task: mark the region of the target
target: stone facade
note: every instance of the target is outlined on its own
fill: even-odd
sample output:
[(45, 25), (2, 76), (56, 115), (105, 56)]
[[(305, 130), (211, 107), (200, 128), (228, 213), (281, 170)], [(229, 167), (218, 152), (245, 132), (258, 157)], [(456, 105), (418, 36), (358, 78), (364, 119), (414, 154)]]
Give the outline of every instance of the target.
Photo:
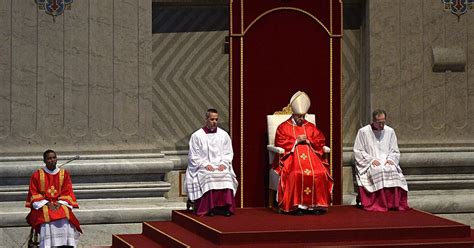
[[(474, 11), (470, 11), (459, 18), (447, 11), (443, 11), (443, 4), (436, 0), (423, 0), (411, 1), (405, 0), (391, 1), (383, 0), (381, 1), (368, 1), (367, 27), (365, 39), (370, 46), (364, 55), (369, 58), (368, 65), (368, 70), (370, 90), (370, 105), (366, 108), (383, 108), (387, 110), (389, 125), (396, 129), (400, 145), (404, 147), (472, 147), (474, 142), (474, 103), (474, 34)], [(467, 58), (464, 72), (433, 72), (433, 51), (437, 48), (457, 49)]]
[(49, 148), (64, 151), (138, 150), (153, 148), (151, 128), (151, 31), (151, 0), (92, 0), (73, 2), (70, 10), (66, 9), (63, 15), (54, 18), (38, 8), (35, 1), (0, 1), (0, 54), (0, 88), (0, 148), (3, 154), (37, 153)]

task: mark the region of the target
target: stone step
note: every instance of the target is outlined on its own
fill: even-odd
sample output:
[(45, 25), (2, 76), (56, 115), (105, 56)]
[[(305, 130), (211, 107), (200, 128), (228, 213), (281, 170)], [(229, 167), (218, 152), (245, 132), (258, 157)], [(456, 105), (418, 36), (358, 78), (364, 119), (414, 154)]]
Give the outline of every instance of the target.
[[(134, 182), (96, 183), (74, 183), (73, 187), (77, 198), (82, 199), (101, 198), (105, 196), (108, 198), (125, 198), (148, 197), (160, 197), (170, 190), (172, 184), (162, 181), (156, 181), (152, 182)], [(25, 200), (28, 190), (28, 185), (14, 185), (12, 186), (0, 186), (0, 201), (18, 201)]]
[[(175, 162), (165, 157), (165, 154), (159, 153), (153, 153), (149, 154), (111, 154), (89, 155), (80, 155), (80, 158), (61, 167), (66, 169), (74, 175), (116, 175), (125, 174), (130, 175), (142, 173), (146, 170), (150, 173), (160, 173), (167, 172), (173, 169)], [(40, 158), (26, 157), (0, 157), (0, 178), (13, 178), (30, 177), (34, 171), (44, 166)], [(58, 166), (66, 162), (74, 156), (58, 156)], [(12, 184), (10, 183), (1, 183), (4, 184)]]
[[(58, 165), (68, 160), (75, 158), (79, 156), (78, 160), (93, 160), (116, 159), (153, 159), (166, 157), (164, 153), (128, 153), (124, 154), (84, 154), (70, 155), (58, 154)], [(0, 156), (0, 162), (9, 162), (28, 161), (32, 161), (42, 163), (43, 159), (41, 155), (39, 156)], [(178, 152), (175, 153), (178, 154)]]
[[(62, 167), (68, 170), (72, 175), (79, 176), (110, 175), (129, 175), (140, 174), (163, 173), (171, 171), (174, 167), (173, 161), (161, 158), (157, 159), (124, 159), (90, 160), (76, 160)], [(39, 162), (25, 161), (12, 162), (11, 161), (0, 163), (0, 178), (20, 178), (25, 177), (29, 178), (34, 171), (45, 166)], [(1, 185), (10, 185), (13, 183), (11, 182), (0, 181)]]
[(430, 174), (426, 175), (408, 175), (407, 174), (406, 179), (410, 181), (421, 181), (425, 180), (429, 181), (431, 180), (442, 181), (446, 181), (467, 180), (474, 180), (474, 174), (434, 174), (428, 175)]
[[(80, 208), (73, 210), (76, 216), (82, 224), (98, 224), (105, 223), (109, 224), (118, 223), (134, 223), (155, 220), (169, 220), (171, 211), (177, 209), (185, 209), (185, 200), (181, 199), (175, 199), (169, 200), (163, 197), (146, 197), (142, 198), (110, 198), (96, 199), (83, 199), (77, 200)], [(29, 211), (24, 205), (24, 201), (15, 201), (13, 202), (0, 202), (0, 227), (12, 227), (27, 226), (25, 219)]]
[(474, 189), (454, 189), (452, 190), (413, 190), (409, 192), (409, 205), (414, 208), (421, 209), (428, 212), (437, 214), (458, 213), (474, 213)]
[[(474, 148), (468, 147), (442, 147), (436, 148), (401, 148), (400, 165), (405, 175), (443, 174), (453, 174), (453, 172), (459, 174), (474, 174)], [(344, 147), (343, 160), (344, 166), (352, 166), (353, 163), (352, 158), (353, 154), (352, 147)]]
[[(166, 173), (172, 171), (177, 163), (165, 157), (164, 153), (150, 153), (148, 154), (116, 154), (82, 155), (79, 160), (75, 160), (62, 167), (69, 171), (71, 175), (76, 195), (78, 199), (102, 198), (105, 196), (108, 198), (123, 197), (127, 198), (142, 197), (161, 197), (171, 189), (171, 183), (164, 182)], [(42, 161), (37, 157), (20, 156), (18, 157), (0, 157), (0, 201), (25, 201), (30, 175), (36, 170), (44, 166)], [(58, 164), (62, 164), (75, 156), (59, 156)]]
[(411, 190), (429, 190), (452, 189), (474, 189), (474, 174), (438, 174), (434, 175), (406, 175), (407, 182)]

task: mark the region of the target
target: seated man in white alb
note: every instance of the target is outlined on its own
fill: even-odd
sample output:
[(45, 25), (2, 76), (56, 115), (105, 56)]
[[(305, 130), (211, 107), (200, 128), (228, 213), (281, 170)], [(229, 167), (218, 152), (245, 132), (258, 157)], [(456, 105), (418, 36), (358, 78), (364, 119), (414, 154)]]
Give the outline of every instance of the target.
[(231, 164), (233, 157), (232, 143), (229, 135), (217, 126), (218, 122), (218, 112), (214, 109), (209, 109), (205, 114), (206, 119), (205, 126), (201, 128), (193, 133), (189, 142), (188, 165), (185, 183), (188, 196), (190, 200), (194, 201), (194, 211), (197, 216), (205, 215), (212, 216), (215, 214), (219, 214), (229, 217), (235, 212), (235, 201), (234, 197), (236, 193), (238, 184), (236, 177)]
[(386, 111), (378, 109), (373, 112), (372, 117), (372, 123), (365, 126), (359, 129), (354, 146), (354, 156), (356, 172), (356, 179), (359, 187), (358, 191), (362, 206), (365, 210), (372, 211), (386, 211), (390, 209), (397, 210), (408, 210), (407, 195), (408, 187), (401, 169), (399, 165), (400, 153), (398, 147), (395, 131), (390, 127), (385, 125)]

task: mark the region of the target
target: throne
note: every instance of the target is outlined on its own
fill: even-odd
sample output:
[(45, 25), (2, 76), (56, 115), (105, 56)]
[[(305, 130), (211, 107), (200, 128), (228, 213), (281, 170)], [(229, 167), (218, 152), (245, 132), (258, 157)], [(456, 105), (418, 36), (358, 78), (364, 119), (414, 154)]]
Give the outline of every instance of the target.
[[(278, 191), (278, 186), (280, 179), (280, 177), (271, 166), (275, 162), (279, 163), (279, 159), (284, 152), (283, 148), (275, 146), (274, 143), (276, 131), (279, 125), (285, 121), (289, 119), (292, 114), (290, 104), (281, 111), (277, 111), (272, 115), (267, 115), (267, 121), (268, 141), (267, 150), (269, 154), (269, 161), (270, 165), (269, 174), (269, 191), (268, 208), (274, 208), (274, 202), (276, 199), (276, 195)], [(306, 114), (305, 119), (311, 123), (316, 124), (315, 115), (313, 114)], [(323, 147), (326, 156), (330, 151), (330, 148), (326, 146)], [(278, 159), (278, 162), (273, 160)]]

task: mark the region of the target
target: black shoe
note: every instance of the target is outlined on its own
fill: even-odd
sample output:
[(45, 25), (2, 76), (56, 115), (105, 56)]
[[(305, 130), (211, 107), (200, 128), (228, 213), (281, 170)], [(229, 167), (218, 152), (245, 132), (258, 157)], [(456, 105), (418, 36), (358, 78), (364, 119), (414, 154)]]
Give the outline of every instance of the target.
[(188, 198), (186, 205), (186, 209), (189, 210), (194, 210), (194, 202), (189, 199)]
[(228, 217), (229, 217), (233, 214), (228, 210), (226, 210), (223, 212), (223, 216)]
[(316, 215), (322, 215), (326, 213), (326, 211), (319, 209), (315, 210), (313, 210), (313, 214)]
[(213, 217), (215, 214), (212, 210), (210, 211), (206, 214), (206, 216)]
[(294, 211), (294, 215), (301, 216), (305, 215), (304, 214), (304, 213), (303, 209), (298, 209)]

